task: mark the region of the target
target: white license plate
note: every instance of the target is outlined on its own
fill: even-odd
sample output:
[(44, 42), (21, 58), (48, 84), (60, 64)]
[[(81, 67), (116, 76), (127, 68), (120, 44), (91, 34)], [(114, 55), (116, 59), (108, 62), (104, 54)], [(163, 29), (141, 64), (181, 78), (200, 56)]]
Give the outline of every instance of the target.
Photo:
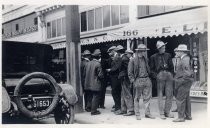
[(52, 102), (52, 100), (47, 98), (48, 99), (36, 99), (36, 102), (35, 107), (46, 107), (50, 106), (51, 102)]
[(207, 97), (207, 91), (195, 91), (191, 90), (190, 92), (190, 96), (193, 97)]

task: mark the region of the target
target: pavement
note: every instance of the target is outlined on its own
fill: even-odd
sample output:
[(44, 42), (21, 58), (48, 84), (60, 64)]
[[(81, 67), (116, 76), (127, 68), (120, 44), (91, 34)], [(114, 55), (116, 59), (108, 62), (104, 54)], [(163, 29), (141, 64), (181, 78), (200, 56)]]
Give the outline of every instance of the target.
[[(87, 112), (85, 111), (81, 113), (76, 113), (75, 116), (75, 123), (78, 124), (125, 124), (130, 125), (141, 124), (147, 126), (147, 125), (151, 126), (164, 125), (168, 126), (172, 126), (175, 124), (179, 124), (177, 125), (183, 124), (187, 126), (194, 126), (198, 125), (200, 128), (204, 128), (201, 126), (207, 124), (207, 103), (203, 103), (195, 102), (192, 103), (192, 116), (193, 120), (189, 121), (188, 120), (183, 123), (176, 123), (172, 122), (173, 118), (168, 118), (165, 120), (163, 120), (159, 118), (159, 114), (157, 98), (152, 98), (150, 106), (151, 108), (150, 110), (152, 115), (153, 115), (157, 118), (155, 119), (149, 119), (144, 117), (144, 109), (142, 98), (140, 101), (140, 105), (142, 109), (140, 110), (142, 119), (140, 120), (136, 120), (135, 115), (131, 116), (115, 115), (112, 111), (111, 113), (111, 109), (114, 103), (113, 100), (112, 96), (109, 94), (106, 95), (105, 104), (106, 109), (98, 109), (101, 113), (102, 114), (98, 115), (91, 116), (90, 112)], [(176, 107), (175, 100), (173, 102), (172, 109), (174, 109)], [(177, 112), (173, 112), (173, 113), (176, 119), (177, 116)]]

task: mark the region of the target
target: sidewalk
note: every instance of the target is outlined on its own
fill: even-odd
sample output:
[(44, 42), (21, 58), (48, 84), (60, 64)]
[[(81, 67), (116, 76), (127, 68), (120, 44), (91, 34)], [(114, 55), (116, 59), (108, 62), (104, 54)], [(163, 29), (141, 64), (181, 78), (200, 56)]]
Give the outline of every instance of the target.
[[(111, 107), (112, 107), (114, 103), (111, 95), (109, 94), (106, 95), (105, 105), (106, 109), (97, 109), (102, 112), (101, 113), (100, 115), (91, 116), (89, 112), (76, 113), (75, 116), (75, 123), (80, 124), (130, 124), (155, 125), (160, 125), (158, 124), (165, 125), (173, 125), (178, 123), (176, 123), (172, 122), (173, 118), (170, 119), (168, 118), (165, 120), (160, 119), (159, 116), (159, 112), (158, 108), (157, 99), (155, 98), (151, 100), (151, 105), (150, 103), (151, 109), (151, 114), (152, 114), (157, 118), (155, 119), (149, 119), (144, 117), (144, 110), (142, 109), (140, 110), (142, 114), (141, 113), (142, 119), (140, 120), (136, 120), (135, 115), (126, 117), (122, 115), (115, 115), (115, 114), (111, 112)], [(192, 103), (192, 116), (193, 120), (189, 121), (185, 121), (185, 123), (181, 123), (181, 124), (188, 125), (197, 125), (201, 128), (200, 126), (207, 123), (207, 104), (205, 103)], [(173, 101), (173, 103), (172, 110), (175, 106), (175, 101)], [(177, 113), (174, 113), (176, 119), (177, 116)], [(142, 108), (142, 98), (140, 103), (141, 105)]]

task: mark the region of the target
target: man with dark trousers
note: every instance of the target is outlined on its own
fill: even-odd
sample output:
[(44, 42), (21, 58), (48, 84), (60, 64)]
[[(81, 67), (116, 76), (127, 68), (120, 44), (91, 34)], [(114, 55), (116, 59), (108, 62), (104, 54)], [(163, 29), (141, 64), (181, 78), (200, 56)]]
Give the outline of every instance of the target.
[(176, 99), (178, 114), (178, 118), (172, 121), (175, 122), (183, 122), (186, 120), (192, 120), (191, 113), (191, 109), (190, 94), (189, 96), (191, 86), (193, 81), (193, 73), (192, 68), (190, 62), (190, 57), (186, 53), (190, 51), (187, 49), (187, 45), (183, 44), (180, 44), (176, 51), (179, 53), (177, 53), (180, 58), (180, 61), (177, 67), (177, 71), (174, 80), (175, 78), (175, 83)]
[(91, 57), (91, 52), (89, 50), (85, 50), (82, 54), (81, 67), (81, 82), (83, 90), (84, 96), (85, 106), (85, 110), (89, 112), (90, 112), (90, 108), (87, 108), (87, 101), (88, 97), (90, 94), (89, 90), (85, 90), (84, 87), (85, 78), (85, 74), (84, 70), (86, 65), (87, 65), (88, 62), (89, 64)]
[(91, 110), (91, 115), (96, 115), (100, 114), (100, 111), (97, 110), (99, 101), (100, 100), (101, 82), (102, 78), (103, 80), (103, 75), (101, 65), (99, 59), (100, 59), (100, 55), (101, 53), (99, 49), (96, 49), (93, 54), (92, 53), (93, 59), (86, 65), (85, 70), (85, 82), (84, 84), (85, 90), (89, 90), (91, 93), (90, 97), (88, 97), (87, 108), (90, 108)]
[[(171, 118), (175, 117), (170, 113), (171, 106), (172, 108), (173, 92), (173, 70), (174, 70), (171, 56), (170, 54), (165, 52), (165, 46), (166, 44), (162, 41), (158, 40), (156, 46), (159, 52), (151, 56), (150, 61), (150, 66), (153, 78), (156, 78), (157, 83), (158, 99), (159, 108), (160, 116), (161, 119), (166, 119), (166, 117)], [(163, 93), (164, 89), (165, 91), (166, 98), (165, 102), (165, 106), (164, 108)]]
[(130, 81), (128, 77), (128, 65), (130, 58), (130, 54), (131, 50), (125, 50), (128, 52), (124, 53), (124, 50), (125, 52), (124, 48), (122, 48), (117, 50), (119, 51), (117, 52), (121, 53), (122, 62), (119, 75), (118, 78), (120, 79), (121, 83), (122, 90), (121, 91), (121, 112), (116, 114), (124, 114), (124, 116), (129, 116), (134, 115), (134, 110), (133, 97), (131, 91), (131, 85)]
[(120, 53), (118, 53), (115, 51), (123, 46), (117, 46), (116, 48), (111, 51), (112, 55), (113, 55), (113, 59), (111, 63), (111, 67), (110, 69), (106, 69), (106, 70), (110, 75), (111, 80), (112, 94), (115, 104), (115, 106), (114, 113), (116, 114), (121, 112), (121, 85), (120, 80), (118, 78), (121, 65), (122, 60), (120, 56)]

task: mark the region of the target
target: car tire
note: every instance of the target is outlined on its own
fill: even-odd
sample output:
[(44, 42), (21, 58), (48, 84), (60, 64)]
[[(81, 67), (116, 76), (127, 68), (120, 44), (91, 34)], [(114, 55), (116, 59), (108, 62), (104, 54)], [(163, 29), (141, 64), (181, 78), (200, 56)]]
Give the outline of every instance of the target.
[[(15, 103), (16, 103), (18, 108), (22, 114), (30, 118), (40, 118), (45, 116), (49, 114), (53, 111), (57, 104), (59, 99), (59, 87), (56, 82), (54, 78), (48, 74), (41, 72), (35, 72), (24, 76), (19, 82), (14, 91), (14, 93), (15, 99), (14, 97)], [(50, 83), (51, 87), (53, 87), (55, 91), (55, 95), (53, 97), (52, 103), (50, 105), (47, 109), (40, 111), (36, 112), (28, 110), (24, 104), (23, 103), (21, 99), (20, 93), (21, 95), (21, 89), (23, 86), (25, 84), (30, 80), (34, 78), (42, 78), (48, 80)]]

